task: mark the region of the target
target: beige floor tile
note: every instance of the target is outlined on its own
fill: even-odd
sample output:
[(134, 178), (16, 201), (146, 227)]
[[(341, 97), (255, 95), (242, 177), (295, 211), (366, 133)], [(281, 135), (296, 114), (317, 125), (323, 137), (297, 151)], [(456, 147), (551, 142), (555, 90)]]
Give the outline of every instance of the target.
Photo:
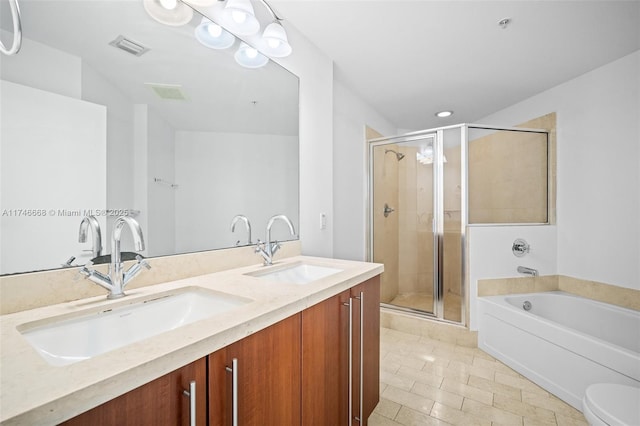
[(557, 426), (555, 415), (552, 419), (540, 418), (532, 418), (524, 417), (524, 426)]
[(469, 364), (457, 361), (451, 361), (447, 368), (465, 374), (469, 375), (473, 375), (484, 378), (488, 380), (494, 380), (496, 372), (494, 370), (486, 368), (470, 365)]
[(464, 363), (471, 365), (473, 363), (474, 355), (460, 352), (455, 350), (455, 345), (452, 349), (448, 349), (436, 347), (433, 351), (433, 355), (450, 360), (451, 361), (456, 361)]
[(478, 348), (472, 348), (474, 352), (474, 357), (476, 357), (490, 361), (494, 361), (495, 359), (490, 355), (482, 350)]
[(434, 403), (434, 401), (410, 392), (390, 386), (388, 386), (382, 396), (391, 401), (424, 413), (428, 415)]
[(491, 426), (491, 421), (476, 416), (444, 405), (436, 402), (431, 411), (430, 416), (449, 423), (453, 425), (476, 426)]
[(401, 426), (401, 424), (394, 421), (386, 417), (380, 415), (374, 412), (369, 418), (368, 421), (368, 425), (371, 426)]
[(450, 369), (447, 367), (435, 365), (436, 366), (426, 365), (425, 366), (422, 371), (428, 372), (435, 375), (454, 380), (460, 383), (467, 383), (469, 378), (469, 374), (460, 371), (455, 369)]
[(587, 425), (582, 413), (549, 393), (510, 368), (479, 349), (466, 347), (435, 340), (428, 337), (381, 328), (381, 380), (380, 387), (381, 401), (369, 420), (371, 426), (424, 425), (487, 425), (562, 426)]
[(417, 394), (455, 409), (461, 409), (463, 397), (459, 395), (431, 386), (416, 382), (416, 383), (410, 392)]
[(492, 360), (477, 356), (473, 360), (473, 365), (484, 368), (492, 369), (496, 371), (502, 372), (506, 374), (512, 374), (515, 372), (507, 366), (495, 360)]
[(471, 375), (468, 382), (469, 386), (486, 391), (493, 392), (491, 393), (501, 394), (515, 400), (522, 400), (521, 394), (521, 390), (508, 385), (503, 384), (490, 380), (477, 376)]
[(493, 404), (493, 393), (489, 391), (481, 389), (457, 382), (449, 378), (445, 378), (441, 387), (442, 389), (468, 399), (471, 399), (490, 406)]
[(523, 424), (523, 420), (521, 416), (490, 406), (469, 398), (465, 398), (462, 408), (462, 411), (497, 423), (514, 426)]
[(413, 386), (414, 386), (415, 380), (408, 375), (404, 376), (390, 373), (386, 371), (380, 371), (380, 382), (403, 390), (410, 391)]
[(401, 404), (388, 400), (384, 398), (380, 398), (380, 400), (374, 411), (374, 412), (382, 416), (386, 417), (390, 419), (395, 419), (395, 418), (399, 411), (402, 406)]
[(384, 372), (382, 371), (392, 374), (396, 374), (398, 371), (402, 366), (398, 363), (385, 361), (386, 358), (381, 358), (380, 372)]
[(541, 395), (541, 394), (522, 391), (522, 401), (528, 404), (552, 410), (557, 414), (581, 420), (585, 419), (582, 413), (563, 401), (553, 395), (547, 396)]
[(379, 393), (381, 396), (382, 394), (388, 385), (385, 384), (381, 382), (379, 388), (380, 392)]
[(403, 425), (410, 426), (448, 426), (451, 424), (435, 418), (422, 413), (403, 406), (400, 410), (395, 420), (397, 422)]
[(431, 371), (418, 370), (412, 369), (408, 367), (401, 367), (396, 374), (400, 376), (415, 380), (417, 382), (435, 387), (440, 387), (444, 378), (440, 375), (435, 374)]
[(417, 370), (421, 370), (425, 365), (425, 361), (421, 359), (411, 356), (406, 355), (402, 355), (395, 353), (391, 352), (385, 357), (384, 362), (389, 362), (416, 369)]
[(558, 426), (588, 426), (588, 422), (586, 420), (583, 415), (581, 418), (571, 416), (567, 416), (556, 412), (556, 420)]
[(542, 424), (556, 424), (555, 415), (553, 411), (540, 407), (521, 402), (521, 401), (509, 398), (501, 394), (494, 394), (493, 407), (516, 414), (532, 421), (536, 421)]
[(502, 372), (495, 372), (495, 382), (511, 386), (526, 391), (534, 393), (538, 393), (549, 397), (549, 393), (534, 383), (525, 378), (516, 377), (512, 375), (506, 374)]

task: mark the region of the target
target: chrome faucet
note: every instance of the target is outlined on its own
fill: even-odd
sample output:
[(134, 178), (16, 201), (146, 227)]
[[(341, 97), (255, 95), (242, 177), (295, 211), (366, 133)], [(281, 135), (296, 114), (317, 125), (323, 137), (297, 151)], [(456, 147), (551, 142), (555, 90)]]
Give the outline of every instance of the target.
[(522, 274), (529, 275), (533, 277), (539, 276), (538, 275), (538, 270), (536, 269), (526, 267), (522, 266), (518, 266), (517, 268), (517, 272)]
[[(248, 245), (251, 245), (252, 243), (251, 225), (247, 217), (243, 215), (236, 215), (233, 219), (231, 225), (231, 232), (234, 232), (237, 222), (242, 221), (244, 222), (248, 233)], [(236, 247), (240, 244), (240, 240), (239, 239), (236, 243)]]
[(263, 257), (265, 266), (272, 265), (273, 255), (282, 247), (277, 241), (273, 242), (271, 240), (271, 229), (276, 220), (282, 220), (288, 225), (291, 235), (295, 236), (294, 226), (288, 217), (284, 215), (276, 215), (271, 217), (267, 224), (266, 233), (266, 240), (264, 243), (258, 240), (255, 251)]
[(91, 229), (92, 237), (92, 258), (94, 259), (101, 255), (102, 249), (102, 239), (100, 225), (98, 221), (95, 216), (91, 215), (84, 217), (80, 223), (78, 241), (80, 243), (85, 243), (87, 240), (87, 234), (88, 229)]
[(133, 236), (135, 248), (138, 252), (144, 250), (145, 246), (141, 228), (136, 220), (127, 216), (121, 216), (116, 221), (112, 232), (111, 247), (112, 248), (111, 259), (108, 276), (89, 268), (93, 262), (89, 262), (78, 271), (91, 281), (109, 290), (108, 299), (116, 299), (125, 296), (124, 289), (131, 280), (140, 273), (143, 267), (149, 269), (152, 267), (140, 255), (136, 256), (137, 263), (130, 267), (127, 271), (123, 271), (123, 265), (121, 259), (121, 235), (124, 224), (128, 225)]

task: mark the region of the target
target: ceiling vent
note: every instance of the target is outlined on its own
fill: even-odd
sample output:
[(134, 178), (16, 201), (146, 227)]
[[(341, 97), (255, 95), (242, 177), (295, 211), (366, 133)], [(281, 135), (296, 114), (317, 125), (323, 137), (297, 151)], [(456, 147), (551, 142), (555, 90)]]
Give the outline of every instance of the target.
[(162, 99), (171, 100), (187, 100), (186, 96), (182, 90), (182, 85), (171, 84), (149, 83), (144, 84), (149, 87), (154, 91), (156, 95)]
[(108, 44), (126, 52), (138, 57), (150, 50), (150, 49), (139, 43), (133, 41), (121, 35), (120, 35), (115, 39)]

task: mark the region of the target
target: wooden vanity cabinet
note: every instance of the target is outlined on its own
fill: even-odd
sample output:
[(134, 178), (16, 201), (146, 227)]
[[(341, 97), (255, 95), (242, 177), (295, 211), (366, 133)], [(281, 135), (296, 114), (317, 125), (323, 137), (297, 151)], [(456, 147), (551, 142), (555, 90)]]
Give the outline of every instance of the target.
[(380, 286), (379, 277), (375, 277), (307, 309), (302, 312), (302, 425), (366, 425), (369, 417), (379, 400), (379, 354), (380, 324), (379, 320)]
[(369, 417), (379, 400), (380, 280), (377, 276), (353, 287), (192, 363), (67, 421), (64, 425), (189, 425), (190, 399), (183, 392), (196, 380), (196, 425), (226, 426), (233, 425), (235, 415), (239, 426), (285, 425), (289, 426), (366, 425)]
[(62, 423), (66, 426), (135, 425), (164, 425), (168, 426), (183, 425), (190, 425), (190, 396), (184, 394), (184, 390), (189, 391), (191, 382), (195, 380), (196, 388), (196, 425), (203, 426), (207, 424), (207, 416), (206, 357), (196, 361), (105, 403)]
[[(301, 401), (300, 375), (301, 371), (301, 341), (300, 337), (301, 323), (301, 314), (296, 314), (209, 355), (209, 422), (211, 426), (228, 426), (234, 424), (246, 426), (259, 425), (300, 425)], [(237, 392), (236, 405), (234, 408), (234, 386)], [(234, 415), (237, 415), (237, 423), (233, 422)]]

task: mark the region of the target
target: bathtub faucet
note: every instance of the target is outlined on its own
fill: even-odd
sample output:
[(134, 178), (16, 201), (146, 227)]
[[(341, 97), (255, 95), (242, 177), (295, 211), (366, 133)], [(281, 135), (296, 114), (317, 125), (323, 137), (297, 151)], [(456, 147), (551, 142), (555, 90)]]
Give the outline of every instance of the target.
[(517, 268), (517, 272), (522, 274), (529, 275), (533, 277), (539, 276), (538, 275), (538, 270), (536, 269), (526, 267), (522, 266), (518, 266)]

